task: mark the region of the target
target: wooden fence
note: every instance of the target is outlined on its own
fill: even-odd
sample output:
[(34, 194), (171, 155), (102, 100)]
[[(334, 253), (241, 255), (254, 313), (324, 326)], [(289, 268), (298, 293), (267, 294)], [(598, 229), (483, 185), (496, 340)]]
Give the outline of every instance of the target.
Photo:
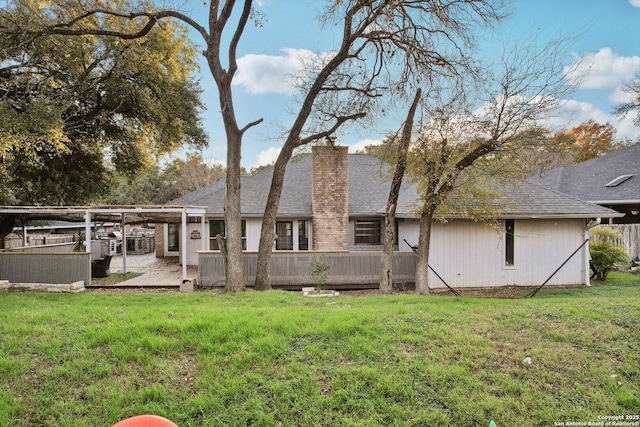
[[(76, 236), (73, 234), (29, 234), (28, 239), (27, 246), (41, 246), (65, 243), (73, 243)], [(4, 242), (4, 248), (7, 249), (19, 248), (23, 246), (23, 238), (14, 234), (5, 237)]]
[[(300, 251), (298, 252), (273, 252), (271, 258), (271, 284), (275, 287), (291, 289), (298, 289), (305, 286), (317, 286), (316, 280), (310, 274), (310, 267), (313, 260), (320, 261), (330, 265), (326, 286), (337, 288), (352, 288), (367, 287), (380, 282), (380, 266), (381, 252), (334, 252)], [(223, 286), (225, 281), (224, 259), (219, 251), (198, 251), (198, 284), (205, 287), (216, 286)], [(416, 264), (416, 258), (413, 253), (405, 252), (395, 252), (393, 260), (394, 285), (399, 286), (411, 285), (415, 284)], [(257, 266), (257, 253), (244, 253), (243, 261), (246, 286), (254, 286)]]
[(91, 284), (91, 255), (87, 253), (76, 252), (58, 253), (51, 253), (1, 252), (0, 257), (0, 280), (7, 280), (11, 283), (33, 283), (66, 284), (83, 281), (87, 287)]
[[(634, 224), (615, 224), (607, 225), (603, 224), (603, 226), (608, 227), (612, 229), (622, 236), (622, 239), (615, 239), (614, 242), (627, 248), (630, 259), (634, 259), (640, 255), (639, 251), (640, 249), (640, 223), (636, 223)], [(596, 236), (592, 236), (593, 239)]]
[(70, 243), (51, 244), (36, 246), (17, 247), (9, 248), (5, 249), (0, 252), (8, 252), (17, 253), (21, 252), (30, 253), (64, 253), (73, 252), (77, 244), (72, 242)]

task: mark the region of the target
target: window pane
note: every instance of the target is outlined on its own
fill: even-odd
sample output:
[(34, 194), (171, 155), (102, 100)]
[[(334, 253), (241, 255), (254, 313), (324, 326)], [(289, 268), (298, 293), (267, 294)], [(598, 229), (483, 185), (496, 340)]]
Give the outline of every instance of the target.
[(219, 233), (221, 236), (225, 236), (225, 225), (223, 220), (211, 220), (209, 224), (210, 248), (212, 250), (220, 250), (216, 237)]
[[(219, 246), (216, 237), (219, 234), (224, 237), (226, 237), (226, 233), (225, 224), (224, 220), (211, 220), (209, 224), (210, 250), (219, 250)], [(246, 220), (242, 220), (241, 224), (242, 236), (242, 249), (246, 251)]]
[(276, 222), (276, 232), (277, 236), (276, 245), (276, 250), (293, 250), (293, 237), (292, 233), (293, 223), (291, 222)]
[(377, 245), (381, 244), (381, 220), (358, 220), (355, 224), (355, 244), (358, 245), (360, 244), (365, 245)]
[(179, 251), (179, 236), (180, 224), (168, 224), (168, 238), (167, 247), (168, 251)]
[(298, 243), (299, 250), (309, 250), (308, 225), (308, 220), (299, 220), (298, 223), (299, 242)]
[(514, 219), (506, 219), (505, 222), (505, 264), (509, 266), (514, 266)]

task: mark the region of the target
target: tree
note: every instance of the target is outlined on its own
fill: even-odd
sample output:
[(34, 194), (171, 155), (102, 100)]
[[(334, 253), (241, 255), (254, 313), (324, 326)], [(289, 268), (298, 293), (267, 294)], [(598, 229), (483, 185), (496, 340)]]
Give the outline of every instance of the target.
[(622, 240), (622, 236), (613, 229), (601, 226), (597, 226), (590, 230), (590, 235), (594, 238), (589, 245), (591, 259), (590, 264), (593, 279), (602, 281), (606, 280), (609, 272), (618, 267), (628, 265), (630, 259), (625, 246), (618, 243)]
[(179, 157), (174, 159), (162, 168), (156, 163), (147, 166), (133, 177), (125, 174), (115, 174), (114, 184), (110, 186), (110, 191), (101, 201), (107, 204), (132, 205), (141, 204), (165, 204), (169, 202), (224, 178), (226, 170), (223, 166), (212, 161), (205, 161), (199, 153), (188, 153), (186, 159)]
[(192, 153), (187, 155), (186, 159), (179, 158), (175, 159), (164, 168), (164, 175), (174, 176), (175, 178), (171, 185), (175, 190), (177, 195), (168, 201), (205, 187), (224, 178), (226, 174), (226, 169), (221, 164), (210, 161), (205, 161), (201, 155), (196, 153)]
[(125, 174), (114, 173), (112, 180), (108, 187), (109, 192), (99, 202), (111, 205), (148, 205), (163, 204), (176, 197), (171, 197), (167, 198), (167, 194), (176, 194), (167, 192), (173, 189), (163, 178), (163, 172), (156, 163), (145, 167), (133, 176)]
[(479, 24), (491, 26), (502, 19), (502, 1), (482, 0), (467, 1), (451, 0), (429, 2), (341, 1), (332, 2), (322, 21), (327, 25), (339, 25), (342, 36), (339, 47), (332, 55), (306, 74), (312, 77), (304, 81), (303, 98), (293, 124), (288, 132), (283, 146), (276, 161), (262, 224), (255, 289), (270, 289), (269, 277), (270, 259), (274, 237), (276, 216), (287, 164), (296, 149), (321, 139), (331, 137), (343, 124), (363, 118), (385, 94), (399, 96), (409, 87), (411, 82), (421, 78), (429, 80), (435, 75), (454, 76), (463, 73), (477, 73), (467, 51), (473, 48), (472, 28)]
[(599, 124), (592, 120), (589, 120), (582, 123), (578, 126), (568, 131), (567, 134), (575, 139), (575, 147), (574, 149), (577, 162), (583, 162), (613, 151), (621, 147), (614, 142), (615, 129), (609, 124)]
[[(225, 225), (228, 235), (226, 246), (226, 290), (235, 292), (243, 289), (241, 217), (240, 203), (241, 147), (243, 134), (252, 127), (260, 123), (261, 118), (240, 128), (235, 115), (231, 84), (237, 69), (237, 48), (252, 11), (252, 0), (245, 0), (238, 8), (236, 1), (212, 1), (209, 6), (208, 29), (189, 16), (176, 10), (156, 10), (148, 2), (111, 2), (107, 4), (99, 0), (88, 0), (79, 7), (77, 2), (63, 0), (53, 3), (41, 3), (42, 7), (28, 10), (39, 19), (16, 22), (7, 12), (2, 15), (13, 24), (0, 28), (0, 32), (24, 39), (23, 44), (41, 40), (48, 40), (53, 36), (63, 36), (69, 40), (81, 38), (104, 37), (116, 41), (133, 41), (134, 46), (140, 40), (148, 40), (156, 28), (171, 27), (166, 20), (174, 19), (193, 28), (202, 38), (205, 45), (203, 53), (218, 89), (219, 102), (227, 140), (227, 168)], [(156, 62), (159, 68), (181, 62), (179, 55), (160, 59)], [(14, 8), (19, 9), (25, 4), (24, 0), (13, 0)], [(225, 31), (231, 26), (231, 35), (227, 38)], [(179, 112), (180, 108), (172, 108), (171, 112)]]
[(575, 138), (565, 132), (554, 133), (542, 127), (533, 127), (521, 130), (506, 141), (500, 149), (496, 151), (491, 159), (479, 159), (480, 167), (496, 172), (500, 172), (519, 179), (524, 179), (560, 166), (575, 164), (576, 162), (574, 151), (575, 143)]
[(638, 126), (640, 126), (640, 74), (631, 82), (626, 85), (624, 90), (630, 97), (629, 101), (619, 104), (615, 107), (614, 112), (617, 116), (622, 117), (626, 116), (627, 114), (635, 112), (634, 123)]
[[(172, 24), (153, 30), (143, 44), (101, 36), (89, 36), (70, 38), (59, 36), (35, 37), (34, 28), (41, 28), (49, 23), (52, 16), (63, 16), (62, 11), (55, 6), (27, 0), (9, 2), (0, 12), (0, 112), (4, 120), (0, 123), (0, 203), (5, 204), (83, 204), (103, 198), (107, 192), (112, 169), (132, 175), (158, 157), (186, 144), (198, 148), (206, 145), (207, 139), (200, 122), (200, 88), (192, 76), (197, 67), (194, 49), (183, 30)], [(3, 216), (4, 231), (13, 227), (13, 219)], [(76, 13), (83, 11), (76, 6)]]
[[(431, 121), (422, 128), (413, 150), (412, 177), (418, 184), (421, 202), (420, 227), (416, 281), (416, 291), (421, 294), (428, 294), (428, 264), (432, 225), (436, 212), (458, 186), (479, 180), (473, 168), (478, 160), (494, 154), (506, 146), (519, 131), (534, 126), (536, 121), (555, 108), (571, 87), (565, 84), (567, 74), (563, 73), (561, 41), (554, 41), (538, 50), (534, 45), (528, 48), (513, 47), (502, 56), (501, 69), (497, 75), (489, 74), (481, 81), (475, 80), (465, 87), (442, 92), (439, 98), (432, 95), (427, 112)], [(484, 105), (481, 109), (475, 108), (475, 103), (484, 98)], [(461, 183), (466, 174), (473, 179)]]
[(393, 251), (395, 243), (395, 214), (399, 195), (406, 168), (407, 158), (410, 146), (413, 128), (414, 118), (422, 93), (421, 89), (418, 89), (409, 110), (403, 126), (395, 161), (395, 169), (392, 181), (385, 213), (385, 227), (383, 249), (381, 260), (381, 277), (379, 287), (380, 292), (384, 294), (391, 293), (393, 284)]

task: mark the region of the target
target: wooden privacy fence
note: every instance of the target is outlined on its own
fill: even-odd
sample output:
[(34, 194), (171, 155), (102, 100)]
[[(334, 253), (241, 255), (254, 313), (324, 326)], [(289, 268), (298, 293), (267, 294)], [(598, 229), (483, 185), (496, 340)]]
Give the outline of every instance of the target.
[(37, 283), (60, 284), (68, 284), (84, 280), (85, 286), (91, 285), (91, 254), (78, 252), (56, 253), (50, 253), (1, 252), (0, 257), (0, 280), (7, 280), (11, 283)]
[[(277, 287), (295, 289), (307, 286), (317, 286), (316, 279), (310, 275), (311, 263), (315, 260), (331, 265), (325, 286), (344, 287), (369, 287), (373, 284), (379, 284), (381, 252), (335, 252), (301, 251), (299, 252), (273, 252), (271, 258), (271, 284)], [(223, 286), (225, 281), (224, 259), (219, 251), (198, 251), (198, 283), (202, 286)], [(395, 252), (393, 258), (393, 276), (395, 285), (414, 284), (416, 272), (416, 258), (414, 254), (409, 252)], [(251, 287), (255, 282), (257, 263), (257, 253), (244, 253), (243, 260), (246, 285)]]
[(73, 252), (75, 247), (76, 247), (76, 243), (70, 242), (72, 243), (50, 244), (38, 246), (34, 246), (18, 247), (5, 249), (1, 252), (10, 252), (15, 253), (19, 252), (30, 253), (63, 253)]
[[(28, 246), (39, 246), (52, 245), (64, 243), (73, 243), (75, 238), (74, 234), (48, 234), (36, 235), (32, 234), (28, 236)], [(5, 237), (4, 242), (4, 248), (7, 249), (19, 248), (23, 246), (23, 238), (14, 234)]]
[[(604, 227), (608, 227), (612, 229), (622, 236), (622, 239), (614, 239), (614, 242), (619, 245), (625, 246), (627, 248), (630, 259), (634, 259), (639, 256), (640, 244), (640, 223), (635, 223), (633, 224), (603, 224)], [(596, 236), (591, 236), (591, 238), (599, 238)]]

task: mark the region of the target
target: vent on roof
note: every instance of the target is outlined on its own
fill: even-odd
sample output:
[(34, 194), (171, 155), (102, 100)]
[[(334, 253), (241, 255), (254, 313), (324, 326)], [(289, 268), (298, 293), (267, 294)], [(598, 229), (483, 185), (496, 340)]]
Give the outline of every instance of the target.
[(630, 174), (626, 174), (628, 175), (622, 175), (609, 182), (606, 186), (607, 187), (613, 187), (617, 186), (631, 178), (634, 175)]

